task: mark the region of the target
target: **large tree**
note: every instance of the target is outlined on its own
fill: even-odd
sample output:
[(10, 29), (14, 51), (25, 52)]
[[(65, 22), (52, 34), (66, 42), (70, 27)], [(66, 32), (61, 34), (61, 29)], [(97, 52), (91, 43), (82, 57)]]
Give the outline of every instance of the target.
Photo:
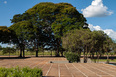
[(28, 13), (31, 15), (38, 15), (38, 18), (41, 22), (44, 27), (45, 31), (48, 31), (49, 35), (48, 33), (49, 36), (53, 35), (56, 37), (53, 39), (51, 39), (55, 41), (56, 42), (51, 41), (55, 44), (51, 44), (55, 46), (53, 47), (56, 47), (57, 51), (57, 56), (59, 56), (60, 47), (61, 49), (62, 47), (62, 43), (61, 38), (65, 32), (66, 33), (68, 31), (75, 29), (79, 29), (80, 27), (84, 27), (83, 26), (86, 21), (86, 20), (81, 13), (78, 12), (77, 9), (70, 4), (68, 3), (60, 3), (56, 4), (48, 2), (44, 2), (46, 3), (40, 3), (38, 4), (26, 11)]
[[(18, 25), (16, 26), (20, 25), (25, 26), (21, 24), (23, 23), (21, 22), (25, 23), (23, 22), (28, 22), (30, 23), (31, 21), (31, 27), (34, 29), (30, 32), (32, 33), (28, 32), (26, 33), (26, 37), (28, 36), (29, 39), (25, 39), (27, 42), (27, 40), (32, 42), (31, 43), (35, 45), (36, 51), (36, 56), (38, 56), (38, 46), (39, 48), (42, 44), (43, 47), (47, 46), (45, 47), (55, 49), (57, 50), (57, 56), (59, 56), (59, 51), (62, 50), (63, 50), (62, 45), (61, 36), (62, 38), (63, 34), (69, 31), (74, 29), (78, 29), (82, 27), (83, 27), (83, 26), (86, 21), (86, 20), (81, 13), (78, 12), (77, 9), (70, 4), (68, 3), (60, 3), (56, 4), (48, 2), (42, 2), (44, 3), (40, 3), (29, 9), (25, 12), (26, 13), (14, 15), (13, 19), (11, 19), (11, 21), (13, 24), (14, 25)], [(24, 28), (22, 29), (20, 29), (25, 31), (28, 29)], [(25, 24), (28, 25), (30, 24)], [(15, 28), (14, 29), (16, 32)], [(21, 45), (23, 46), (22, 43)], [(25, 34), (24, 35), (25, 37)]]
[(28, 21), (20, 21), (22, 22), (18, 22), (10, 26), (9, 29), (14, 31), (16, 34), (18, 40), (16, 41), (18, 41), (17, 45), (19, 46), (20, 50), (20, 57), (22, 57), (22, 50), (23, 52), (23, 58), (25, 56), (24, 52), (26, 43), (28, 42), (29, 33), (31, 33), (32, 29), (33, 31), (32, 24)]
[[(30, 15), (27, 13), (22, 13), (24, 14), (20, 14), (14, 15), (13, 19), (10, 20), (12, 21), (10, 22), (15, 23), (9, 28), (15, 31), (17, 35), (18, 39), (20, 37), (22, 37), (18, 40), (23, 41), (20, 43), (19, 41), (20, 50), (21, 50), (20, 55), (21, 57), (22, 51), (24, 51), (25, 47), (28, 48), (34, 48), (34, 49), (36, 52), (36, 57), (38, 57), (38, 47), (42, 45), (47, 36), (43, 28), (43, 26), (42, 26), (38, 17), (38, 14)], [(24, 40), (26, 42), (23, 42)]]

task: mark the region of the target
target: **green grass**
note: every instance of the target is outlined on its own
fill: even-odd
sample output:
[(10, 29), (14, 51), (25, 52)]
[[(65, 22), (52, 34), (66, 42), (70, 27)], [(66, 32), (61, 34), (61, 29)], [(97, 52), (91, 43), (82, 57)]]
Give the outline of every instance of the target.
[[(38, 53), (39, 56), (45, 56), (48, 55), (51, 56), (51, 51), (44, 52), (44, 53), (40, 51)], [(36, 55), (36, 52), (35, 51), (25, 51), (25, 55), (27, 56), (27, 55), (30, 55), (31, 56), (31, 55), (34, 55), (35, 56)], [(17, 51), (15, 53), (10, 53), (11, 56), (19, 56), (20, 55), (20, 51)], [(9, 53), (3, 54), (1, 50), (0, 53), (1, 56), (9, 56)], [(52, 51), (52, 54), (53, 56), (55, 55), (55, 51)], [(115, 55), (115, 53), (109, 53), (109, 55)], [(105, 53), (104, 55), (108, 55)], [(83, 53), (80, 54), (83, 55)], [(97, 55), (95, 54), (95, 55)], [(89, 54), (88, 54), (89, 55)], [(102, 56), (103, 56), (103, 55)]]
[[(116, 53), (114, 52), (110, 52), (109, 54), (108, 52), (109, 55), (116, 55)], [(105, 54), (101, 54), (103, 55), (107, 55), (107, 54), (108, 53), (103, 53)], [(84, 55), (83, 51), (81, 54), (82, 55)], [(98, 55), (96, 53), (93, 55)], [(90, 53), (87, 54), (90, 55)]]
[[(107, 59), (99, 59), (99, 62), (107, 62)], [(109, 59), (109, 62), (115, 62), (116, 64), (116, 59), (111, 60), (113, 59)], [(96, 59), (92, 60), (94, 59), (91, 60), (94, 61)], [(97, 58), (96, 61), (98, 61)]]
[[(38, 54), (39, 55), (41, 56), (46, 55), (51, 55), (51, 51), (45, 52), (43, 52), (39, 51)], [(25, 55), (36, 55), (36, 52), (35, 51), (31, 52), (29, 51), (25, 51)], [(15, 53), (10, 53), (10, 55), (19, 56), (20, 55), (20, 51), (16, 51)], [(6, 55), (4, 56), (9, 56), (9, 53), (3, 54), (2, 51), (0, 51), (0, 55), (4, 55), (2, 56)], [(52, 55), (55, 55), (55, 51), (52, 51)]]
[(42, 70), (37, 68), (34, 68), (32, 69), (28, 67), (21, 68), (17, 67), (13, 68), (2, 68), (1, 66), (0, 71), (0, 77), (42, 77)]

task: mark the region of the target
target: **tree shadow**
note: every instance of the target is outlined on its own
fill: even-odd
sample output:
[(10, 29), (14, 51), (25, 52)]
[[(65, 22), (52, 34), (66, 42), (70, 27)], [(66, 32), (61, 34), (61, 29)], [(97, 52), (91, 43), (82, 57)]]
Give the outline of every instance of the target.
[(32, 58), (30, 57), (11, 57), (13, 56), (9, 57), (5, 56), (4, 58), (4, 56), (0, 56), (0, 60), (7, 59), (23, 59)]
[(58, 58), (64, 58), (64, 56), (58, 56), (60, 57), (55, 56), (45, 55), (46, 56), (40, 55), (42, 56), (37, 56), (39, 57), (43, 58), (41, 57), (45, 58), (43, 57), (55, 58), (53, 57)]
[(115, 65), (116, 67), (116, 63), (110, 63), (108, 64)]
[[(57, 77), (57, 76), (42, 76), (42, 77)], [(58, 76), (59, 77), (59, 76)]]
[[(113, 60), (116, 59), (116, 56), (109, 56), (109, 59)], [(100, 59), (107, 59), (107, 56), (102, 56), (100, 57), (98, 58)], [(94, 59), (97, 59), (97, 57), (94, 57)]]

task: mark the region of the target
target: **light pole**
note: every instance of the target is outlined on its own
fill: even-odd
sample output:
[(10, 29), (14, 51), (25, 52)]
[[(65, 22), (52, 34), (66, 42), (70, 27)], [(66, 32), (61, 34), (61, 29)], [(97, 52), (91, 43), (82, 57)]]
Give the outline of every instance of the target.
[(86, 23), (84, 23), (83, 29), (87, 29), (88, 28), (88, 24)]

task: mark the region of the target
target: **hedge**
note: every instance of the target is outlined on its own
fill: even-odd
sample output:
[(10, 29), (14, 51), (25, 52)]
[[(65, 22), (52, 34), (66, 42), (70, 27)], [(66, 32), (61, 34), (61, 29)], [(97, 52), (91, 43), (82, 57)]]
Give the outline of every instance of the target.
[(37, 68), (34, 68), (32, 69), (28, 67), (21, 68), (17, 67), (13, 68), (5, 68), (1, 67), (0, 70), (0, 77), (42, 77), (42, 70)]
[(80, 62), (80, 58), (78, 54), (76, 53), (71, 52), (67, 52), (66, 51), (65, 56), (69, 62)]

